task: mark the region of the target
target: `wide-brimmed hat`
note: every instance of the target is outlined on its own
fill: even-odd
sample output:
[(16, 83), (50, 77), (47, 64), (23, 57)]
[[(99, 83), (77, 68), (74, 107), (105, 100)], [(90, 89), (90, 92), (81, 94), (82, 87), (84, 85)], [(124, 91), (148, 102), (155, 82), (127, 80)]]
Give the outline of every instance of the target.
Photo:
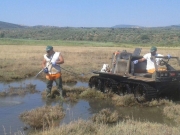
[(157, 49), (155, 46), (152, 46), (150, 50), (150, 52), (154, 52), (158, 50)]

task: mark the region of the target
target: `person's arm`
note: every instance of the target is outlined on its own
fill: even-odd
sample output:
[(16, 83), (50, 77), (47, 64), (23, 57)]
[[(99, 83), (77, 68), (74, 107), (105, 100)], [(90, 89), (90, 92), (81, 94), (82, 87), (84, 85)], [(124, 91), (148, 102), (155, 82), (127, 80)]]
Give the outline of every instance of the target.
[(42, 62), (42, 67), (45, 68), (46, 66), (46, 60), (44, 58)]
[(60, 53), (59, 58), (60, 59), (55, 62), (57, 64), (63, 64), (64, 63), (64, 59), (62, 55)]
[(143, 56), (143, 58), (136, 60), (133, 61), (134, 64), (138, 64), (137, 63), (145, 61), (146, 60)]
[(138, 62), (142, 62), (146, 60), (144, 57), (140, 59), (138, 59)]

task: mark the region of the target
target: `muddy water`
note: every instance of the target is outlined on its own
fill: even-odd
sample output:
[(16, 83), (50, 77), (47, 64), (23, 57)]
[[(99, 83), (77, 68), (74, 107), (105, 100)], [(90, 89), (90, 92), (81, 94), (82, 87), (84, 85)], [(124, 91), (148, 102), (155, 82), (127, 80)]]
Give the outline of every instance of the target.
[[(104, 108), (109, 108), (112, 110), (117, 110), (121, 115), (129, 117), (138, 120), (144, 121), (148, 121), (160, 123), (171, 124), (175, 124), (171, 121), (162, 116), (162, 108), (158, 107), (136, 107), (138, 106), (130, 107), (116, 107), (112, 105), (110, 101), (88, 100), (81, 100), (77, 103), (64, 102), (56, 101), (43, 100), (41, 97), (41, 93), (45, 88), (45, 82), (42, 81), (37, 79), (36, 80), (30, 79), (31, 80), (26, 80), (19, 82), (10, 83), (4, 84), (5, 83), (0, 83), (0, 91), (2, 91), (8, 89), (8, 87), (16, 87), (25, 86), (30, 83), (36, 85), (36, 89), (40, 91), (40, 93), (30, 94), (24, 95), (26, 96), (17, 96), (2, 98), (1, 96), (0, 101), (0, 134), (7, 134), (14, 133), (18, 131), (23, 131), (23, 128), (28, 125), (25, 125), (19, 118), (19, 114), (27, 110), (29, 110), (46, 105), (55, 105), (57, 104), (62, 105), (66, 113), (66, 115), (60, 124), (64, 123), (68, 123), (74, 120), (80, 119), (89, 119), (93, 114), (97, 113)], [(68, 84), (68, 85), (74, 87), (80, 87), (78, 86), (88, 87), (88, 83), (79, 82), (77, 83)]]

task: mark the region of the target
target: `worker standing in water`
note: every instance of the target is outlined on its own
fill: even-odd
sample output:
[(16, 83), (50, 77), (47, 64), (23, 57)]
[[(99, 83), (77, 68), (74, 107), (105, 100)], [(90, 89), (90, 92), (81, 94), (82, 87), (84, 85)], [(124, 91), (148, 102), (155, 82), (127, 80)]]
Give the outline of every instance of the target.
[(60, 96), (61, 98), (65, 96), (65, 93), (63, 89), (62, 83), (61, 70), (60, 65), (64, 63), (64, 59), (62, 55), (61, 56), (61, 52), (56, 52), (54, 51), (52, 46), (48, 45), (46, 48), (46, 54), (44, 54), (44, 58), (42, 64), (42, 65), (44, 69), (44, 73), (46, 73), (47, 84), (46, 82), (46, 84), (47, 98), (51, 98), (51, 91), (53, 84), (54, 80), (55, 81), (57, 88), (60, 94)]

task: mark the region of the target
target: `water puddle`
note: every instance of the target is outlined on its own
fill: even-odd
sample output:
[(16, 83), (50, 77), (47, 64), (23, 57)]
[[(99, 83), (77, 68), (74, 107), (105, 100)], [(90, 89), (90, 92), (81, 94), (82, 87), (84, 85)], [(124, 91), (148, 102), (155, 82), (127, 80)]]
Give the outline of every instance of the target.
[[(58, 104), (62, 106), (63, 106), (64, 109), (66, 114), (60, 124), (67, 123), (81, 118), (82, 119), (88, 119), (94, 114), (105, 108), (109, 108), (112, 110), (117, 110), (121, 115), (133, 118), (137, 120), (142, 120), (161, 123), (169, 124), (173, 124), (174, 123), (170, 121), (163, 117), (162, 112), (162, 108), (158, 107), (142, 107), (142, 108), (137, 106), (129, 107), (118, 107), (114, 106), (111, 102), (107, 100), (80, 100), (76, 103), (69, 102), (55, 101), (51, 101), (44, 99), (42, 99), (41, 92), (43, 91), (45, 90), (46, 86), (45, 82), (41, 81), (42, 80), (34, 79), (36, 80), (28, 79), (30, 80), (19, 81), (21, 82), (5, 83), (0, 83), (0, 91), (2, 91), (9, 88), (10, 87), (14, 87), (27, 86), (25, 85), (32, 83), (30, 84), (36, 85), (36, 88), (39, 92), (40, 93), (28, 94), (21, 96), (16, 96), (0, 97), (0, 134), (7, 134), (14, 133), (18, 131), (23, 131), (23, 128), (28, 125), (26, 125), (19, 119), (19, 115), (23, 112), (27, 110), (31, 110), (45, 105), (54, 105)], [(83, 82), (80, 82), (76, 83), (64, 84), (73, 87), (88, 87), (88, 83)]]

